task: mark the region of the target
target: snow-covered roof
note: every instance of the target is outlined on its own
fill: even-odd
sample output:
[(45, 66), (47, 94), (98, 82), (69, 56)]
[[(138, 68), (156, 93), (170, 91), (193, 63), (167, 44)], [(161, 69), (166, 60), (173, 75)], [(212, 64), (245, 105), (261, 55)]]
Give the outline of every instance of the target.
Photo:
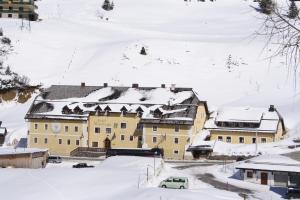
[[(209, 130), (235, 131), (261, 132), (276, 133), (277, 131), (280, 120), (282, 120), (277, 110), (276, 109), (272, 111), (267, 108), (240, 107), (226, 107), (217, 111), (214, 116), (205, 123), (205, 128)], [(224, 126), (222, 123), (229, 123), (229, 125)], [(236, 123), (235, 126), (231, 126), (230, 123)], [(247, 122), (247, 126), (243, 125)], [(253, 126), (250, 124), (255, 124)]]
[(47, 150), (47, 149), (31, 148), (21, 148), (5, 147), (0, 147), (0, 156), (2, 155), (6, 155), (23, 154), (27, 154), (42, 152), (46, 152)]
[[(25, 118), (37, 118), (60, 119), (74, 119), (87, 120), (87, 119), (91, 112), (103, 112), (107, 110), (113, 113), (121, 113), (122, 111), (126, 111), (126, 113), (141, 113), (142, 122), (149, 122), (154, 120), (157, 123), (173, 123), (170, 121), (180, 121), (187, 124), (192, 124), (197, 112), (197, 107), (200, 101), (191, 88), (166, 88), (144, 87), (120, 87), (88, 86), (59, 86), (55, 85), (47, 89), (40, 95), (36, 98)], [(155, 112), (160, 112), (158, 117)], [(63, 112), (64, 108), (67, 112)]]
[(274, 120), (279, 119), (278, 115), (275, 111), (271, 112), (267, 109), (263, 108), (243, 107), (225, 107), (217, 111), (217, 115), (215, 119), (215, 121), (226, 122), (247, 122), (258, 123), (263, 119), (270, 119)]
[(297, 161), (292, 159), (285, 156), (277, 155), (264, 155), (257, 157), (247, 160), (240, 164), (235, 168), (240, 169), (250, 169), (266, 171), (272, 171), (291, 172), (300, 172), (300, 162)]

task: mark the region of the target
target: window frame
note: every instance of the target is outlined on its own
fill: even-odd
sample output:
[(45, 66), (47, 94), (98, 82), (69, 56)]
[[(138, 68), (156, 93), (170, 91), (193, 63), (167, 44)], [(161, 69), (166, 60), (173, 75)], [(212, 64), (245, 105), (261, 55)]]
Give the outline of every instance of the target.
[(127, 123), (123, 122), (120, 123), (120, 128), (122, 129), (126, 129), (127, 127)]
[(152, 125), (152, 130), (153, 132), (157, 132), (158, 128), (158, 126), (154, 125), (153, 127)]
[(232, 137), (230, 136), (226, 136), (226, 143), (231, 143), (232, 141)]
[[(111, 134), (112, 132), (112, 128), (106, 128), (105, 130), (106, 134)], [(109, 130), (109, 131), (108, 132), (108, 130)]]
[(94, 133), (96, 134), (100, 134), (101, 132), (101, 128), (99, 127), (94, 127)]
[(152, 139), (152, 143), (157, 143), (157, 136), (153, 136)]

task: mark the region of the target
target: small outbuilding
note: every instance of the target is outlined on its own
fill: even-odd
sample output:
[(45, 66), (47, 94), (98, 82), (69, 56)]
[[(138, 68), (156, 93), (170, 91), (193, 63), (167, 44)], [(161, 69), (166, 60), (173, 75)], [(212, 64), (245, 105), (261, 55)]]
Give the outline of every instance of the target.
[(257, 157), (244, 161), (235, 168), (240, 170), (241, 176), (244, 180), (250, 182), (265, 185), (285, 187), (290, 186), (296, 187), (300, 187), (300, 162), (285, 156), (279, 155), (264, 155)]
[(27, 148), (20, 148), (5, 147), (1, 148), (0, 149), (0, 168), (12, 167), (15, 168), (30, 168), (34, 169), (38, 168), (42, 168), (46, 167), (46, 162), (48, 155), (48, 151), (47, 149)]

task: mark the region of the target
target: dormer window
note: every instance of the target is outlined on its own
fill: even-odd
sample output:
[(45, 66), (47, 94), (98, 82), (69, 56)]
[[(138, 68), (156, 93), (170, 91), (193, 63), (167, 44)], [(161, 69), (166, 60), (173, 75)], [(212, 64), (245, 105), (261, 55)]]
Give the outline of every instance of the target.
[(120, 111), (121, 111), (121, 115), (124, 116), (127, 114), (128, 110), (125, 106), (123, 106)]
[(66, 105), (66, 107), (65, 105), (62, 109), (62, 113), (65, 114), (71, 114), (72, 112), (70, 108)]
[(83, 110), (78, 106), (76, 106), (73, 110), (75, 114), (83, 114)]
[(144, 110), (140, 107), (139, 106), (136, 110), (137, 114), (138, 117), (142, 117)]
[(111, 113), (111, 108), (107, 105), (104, 109), (106, 115), (109, 115), (110, 111)]
[(155, 118), (161, 118), (163, 113), (159, 108), (158, 108), (154, 110), (153, 115)]
[(95, 109), (96, 112), (101, 112), (102, 110), (100, 106), (98, 105)]

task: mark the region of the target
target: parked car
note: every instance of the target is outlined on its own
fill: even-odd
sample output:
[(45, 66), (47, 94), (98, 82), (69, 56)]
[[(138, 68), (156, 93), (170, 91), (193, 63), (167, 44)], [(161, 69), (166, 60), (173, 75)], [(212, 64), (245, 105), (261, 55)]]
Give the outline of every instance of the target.
[(287, 194), (286, 195), (288, 199), (289, 199), (298, 198), (296, 199), (300, 198), (300, 187), (298, 186), (299, 187), (288, 186), (287, 190)]
[(91, 168), (95, 166), (90, 165), (90, 166), (86, 164), (88, 163), (79, 163), (74, 165), (73, 164), (73, 168)]
[(62, 161), (61, 157), (59, 156), (48, 156), (47, 163), (61, 163)]
[(182, 189), (188, 189), (189, 185), (188, 180), (188, 178), (184, 177), (169, 177), (169, 178), (165, 180), (160, 183), (159, 187), (165, 188)]

